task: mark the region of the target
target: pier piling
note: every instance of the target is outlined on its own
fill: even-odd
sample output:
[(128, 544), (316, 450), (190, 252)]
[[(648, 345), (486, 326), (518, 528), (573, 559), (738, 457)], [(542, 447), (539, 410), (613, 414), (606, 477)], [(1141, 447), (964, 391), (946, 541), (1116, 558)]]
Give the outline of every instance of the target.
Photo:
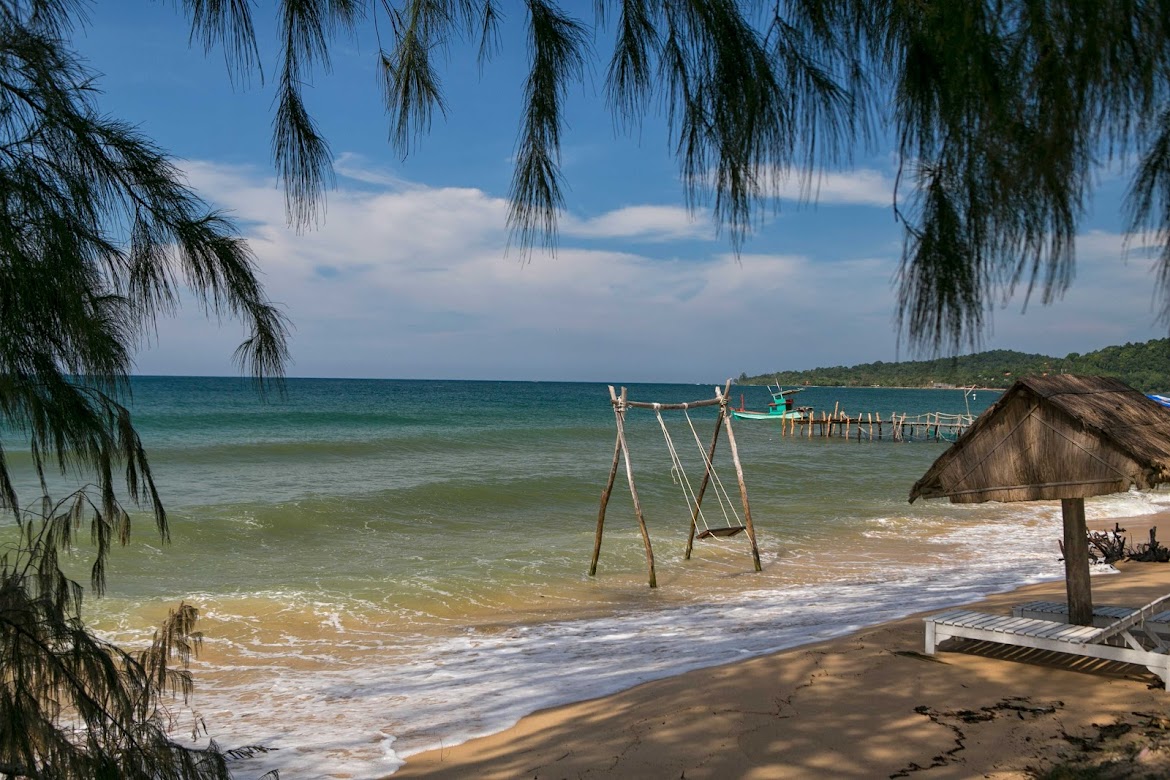
[(842, 410), (838, 404), (831, 413), (821, 412), (819, 418), (815, 412), (804, 418), (787, 418), (781, 421), (780, 432), (783, 437), (801, 437), (810, 439), (814, 437), (854, 439), (858, 442), (889, 440), (897, 442), (930, 440), (935, 441), (954, 441), (972, 424), (973, 418), (967, 415), (956, 415), (936, 412), (913, 416), (906, 414), (891, 413), (885, 420), (880, 413), (859, 413), (853, 416)]

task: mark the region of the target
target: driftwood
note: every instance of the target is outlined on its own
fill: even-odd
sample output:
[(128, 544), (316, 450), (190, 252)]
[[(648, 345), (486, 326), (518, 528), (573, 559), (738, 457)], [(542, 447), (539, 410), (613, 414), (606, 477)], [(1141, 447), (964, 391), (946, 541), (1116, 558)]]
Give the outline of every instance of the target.
[(1111, 531), (1104, 532), (1096, 531), (1090, 531), (1088, 535), (1089, 555), (1093, 562), (1113, 563), (1125, 559), (1127, 555), (1125, 529), (1120, 528), (1119, 524), (1115, 522), (1115, 528)]
[(1158, 542), (1156, 538), (1156, 527), (1151, 527), (1149, 533), (1149, 542), (1138, 546), (1131, 551), (1128, 557), (1129, 560), (1148, 562), (1170, 562), (1170, 549)]
[[(1129, 546), (1126, 531), (1116, 522), (1114, 529), (1107, 531), (1090, 531), (1087, 535), (1088, 557), (1092, 563), (1112, 563), (1122, 560), (1165, 563), (1170, 562), (1170, 549), (1158, 541), (1156, 537), (1157, 527), (1151, 527), (1149, 531), (1149, 542), (1134, 546)], [(1063, 542), (1058, 542), (1063, 560), (1065, 553), (1065, 546)]]

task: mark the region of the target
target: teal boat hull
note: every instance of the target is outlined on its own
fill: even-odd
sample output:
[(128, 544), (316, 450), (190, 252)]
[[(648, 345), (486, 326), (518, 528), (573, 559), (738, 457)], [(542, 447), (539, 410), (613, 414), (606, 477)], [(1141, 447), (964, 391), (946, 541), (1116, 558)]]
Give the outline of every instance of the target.
[(744, 410), (732, 410), (732, 414), (736, 419), (751, 420), (777, 420), (804, 419), (804, 413), (798, 411), (772, 412), (760, 412)]

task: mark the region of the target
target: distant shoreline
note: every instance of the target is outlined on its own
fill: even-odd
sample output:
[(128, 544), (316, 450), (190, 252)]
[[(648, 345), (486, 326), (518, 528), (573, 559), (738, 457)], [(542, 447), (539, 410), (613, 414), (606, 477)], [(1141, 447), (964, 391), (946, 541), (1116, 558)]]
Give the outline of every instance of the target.
[(1074, 352), (1062, 357), (1023, 353), (1010, 350), (993, 350), (958, 356), (915, 361), (875, 362), (865, 364), (826, 366), (799, 370), (787, 369), (752, 375), (743, 372), (738, 376), (747, 384), (770, 384), (778, 381), (790, 386), (803, 385), (861, 387), (876, 385), (893, 389), (928, 389), (936, 383), (944, 383), (958, 388), (971, 386), (999, 389), (986, 383), (997, 382), (1009, 385), (1021, 377), (1056, 374), (1114, 377), (1143, 392), (1162, 392), (1166, 383), (1165, 367), (1170, 359), (1170, 337), (1138, 343), (1110, 346), (1082, 354)]
[[(803, 388), (841, 389), (860, 390), (872, 389), (879, 390), (960, 390), (1005, 392), (1009, 387), (973, 386), (915, 386), (893, 385), (848, 385), (826, 384), (807, 384), (809, 385), (786, 383), (782, 387)], [(766, 384), (758, 384), (753, 382), (745, 383), (733, 382), (733, 387), (766, 387)]]

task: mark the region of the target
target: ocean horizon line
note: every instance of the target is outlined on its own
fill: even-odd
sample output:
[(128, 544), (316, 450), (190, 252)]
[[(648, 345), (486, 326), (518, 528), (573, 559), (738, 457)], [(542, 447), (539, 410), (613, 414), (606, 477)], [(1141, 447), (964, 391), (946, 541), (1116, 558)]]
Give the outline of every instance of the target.
[[(285, 376), (279, 381), (337, 381), (434, 383), (438, 382), (515, 384), (519, 385), (540, 384), (637, 386), (659, 385), (666, 386), (724, 386), (728, 380), (716, 381), (619, 380), (595, 379), (513, 379), (479, 378), (410, 377), (309, 376)], [(888, 390), (970, 390), (996, 392), (1004, 392), (1005, 388), (985, 386), (920, 385), (818, 385), (784, 385), (806, 389)], [(255, 379), (247, 375), (195, 374), (132, 374), (130, 379), (200, 379), (235, 380), (245, 383), (253, 383)], [(739, 383), (734, 376), (729, 378), (733, 387), (762, 387), (762, 385)]]
[[(470, 382), (524, 384), (555, 384), (638, 385), (707, 386), (725, 385), (727, 379), (719, 381), (620, 380), (594, 379), (512, 379), (478, 378), (412, 377), (312, 376), (284, 376), (283, 381), (313, 380), (318, 381), (373, 381), (396, 382)], [(130, 375), (132, 379), (208, 379), (237, 380), (250, 384), (254, 379), (248, 375), (186, 374), (135, 374)], [(734, 377), (729, 377), (733, 385), (737, 384)]]

